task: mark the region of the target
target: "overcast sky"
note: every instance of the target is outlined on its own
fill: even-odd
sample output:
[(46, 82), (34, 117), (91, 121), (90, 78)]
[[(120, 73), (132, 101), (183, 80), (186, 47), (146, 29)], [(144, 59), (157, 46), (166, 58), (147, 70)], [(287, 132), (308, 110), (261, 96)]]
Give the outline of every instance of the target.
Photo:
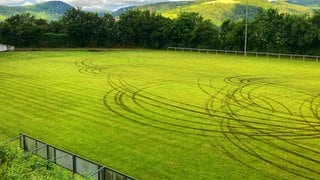
[[(81, 7), (84, 9), (99, 9), (110, 10), (114, 10), (120, 7), (132, 6), (133, 5), (151, 3), (169, 1), (178, 1), (176, 0), (61, 0), (73, 6), (77, 7)], [(37, 3), (45, 2), (51, 0), (0, 0), (0, 5), (18, 6), (25, 5), (29, 5)]]

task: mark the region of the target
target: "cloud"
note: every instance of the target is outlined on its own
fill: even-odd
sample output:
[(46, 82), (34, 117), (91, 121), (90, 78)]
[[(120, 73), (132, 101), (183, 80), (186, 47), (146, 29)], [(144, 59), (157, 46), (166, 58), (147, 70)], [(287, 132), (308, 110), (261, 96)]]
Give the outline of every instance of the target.
[[(121, 7), (131, 6), (135, 5), (152, 3), (170, 1), (175, 1), (173, 0), (61, 0), (64, 2), (76, 7), (81, 7), (84, 9), (90, 9), (109, 10), (113, 10), (117, 9)], [(0, 5), (19, 6), (23, 5), (27, 5), (44, 2), (51, 0), (9, 0), (11, 1), (5, 0), (0, 0)]]

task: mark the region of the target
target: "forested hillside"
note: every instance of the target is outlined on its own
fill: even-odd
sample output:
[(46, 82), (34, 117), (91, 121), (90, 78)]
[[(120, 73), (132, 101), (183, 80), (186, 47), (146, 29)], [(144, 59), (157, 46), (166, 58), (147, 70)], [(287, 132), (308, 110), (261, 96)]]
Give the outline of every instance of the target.
[[(216, 24), (220, 25), (224, 21), (228, 19), (236, 20), (245, 16), (245, 11), (247, 0), (195, 0), (197, 1), (175, 2), (177, 3), (170, 2), (153, 4), (135, 7), (130, 7), (126, 9), (131, 9), (148, 10), (154, 12), (158, 12), (162, 13), (165, 17), (174, 18), (178, 17), (179, 13), (184, 12), (196, 12), (200, 14), (203, 18), (209, 19)], [(318, 8), (315, 6), (311, 6), (312, 3), (297, 3), (291, 0), (291, 4), (285, 0), (278, 0), (272, 3), (267, 0), (248, 0), (249, 9), (250, 17), (255, 17), (253, 16), (257, 13), (257, 9), (267, 9), (272, 8), (277, 9), (280, 13), (305, 14), (313, 14), (313, 9)], [(123, 9), (120, 10), (123, 12)]]
[[(146, 10), (152, 12), (161, 13), (164, 17), (175, 18), (182, 12), (196, 12), (206, 19), (210, 20), (217, 25), (221, 25), (222, 22), (228, 19), (237, 20), (243, 18), (245, 14), (246, 0), (199, 0), (191, 1), (185, 0), (187, 1), (174, 1), (154, 3), (140, 6), (131, 6), (120, 9), (114, 12), (109, 12), (114, 16), (118, 16), (125, 12), (133, 9)], [(0, 20), (3, 20), (15, 14), (29, 13), (37, 18), (42, 18), (48, 20), (58, 20), (65, 11), (71, 7), (71, 6), (60, 1), (51, 1), (47, 2), (28, 6), (14, 7), (0, 6)], [(248, 0), (249, 6), (249, 17), (254, 17), (256, 14), (258, 9), (267, 9), (272, 8), (277, 9), (280, 13), (305, 14), (309, 14), (313, 13), (313, 9), (320, 9), (320, 1), (316, 0), (279, 0), (271, 3), (267, 0)], [(108, 11), (99, 9), (99, 14), (102, 14)]]
[(3, 20), (13, 15), (24, 13), (29, 13), (35, 16), (35, 17), (44, 19), (49, 20), (58, 20), (65, 11), (73, 7), (69, 5), (60, 1), (48, 1), (50, 2), (46, 2), (34, 5), (26, 6), (20, 6), (12, 7), (4, 6), (0, 5), (0, 20)]
[[(81, 9), (72, 8), (65, 13), (58, 21), (53, 21), (49, 22), (42, 19), (38, 19), (28, 14), (15, 15), (0, 23), (0, 42), (20, 47), (129, 47), (164, 48), (171, 46), (234, 50), (244, 50), (245, 21), (241, 20), (234, 20), (230, 19), (223, 22), (221, 26), (217, 26), (207, 19), (203, 18), (200, 14), (187, 12), (180, 13), (176, 19), (166, 18), (160, 14), (147, 11), (133, 10), (123, 13), (117, 21), (112, 15), (108, 14), (100, 16), (96, 13), (82, 11)], [(320, 11), (316, 11), (312, 16), (284, 14), (274, 9), (263, 10), (259, 9), (255, 17), (249, 19), (248, 26), (248, 51), (254, 51), (307, 54), (311, 54), (320, 55)]]
[(293, 4), (297, 4), (307, 6), (312, 6), (310, 7), (316, 6), (320, 6), (320, 1), (318, 0), (288, 0), (286, 1)]

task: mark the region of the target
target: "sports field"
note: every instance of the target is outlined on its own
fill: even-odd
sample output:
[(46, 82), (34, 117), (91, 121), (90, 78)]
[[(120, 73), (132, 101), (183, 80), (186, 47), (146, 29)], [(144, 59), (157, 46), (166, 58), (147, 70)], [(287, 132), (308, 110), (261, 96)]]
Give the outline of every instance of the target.
[(182, 52), (139, 50), (110, 50), (106, 51), (60, 51), (16, 52), (0, 53), (0, 139), (4, 140), (16, 136), (21, 132), (110, 167), (139, 179), (316, 179), (320, 177), (320, 63), (275, 59)]

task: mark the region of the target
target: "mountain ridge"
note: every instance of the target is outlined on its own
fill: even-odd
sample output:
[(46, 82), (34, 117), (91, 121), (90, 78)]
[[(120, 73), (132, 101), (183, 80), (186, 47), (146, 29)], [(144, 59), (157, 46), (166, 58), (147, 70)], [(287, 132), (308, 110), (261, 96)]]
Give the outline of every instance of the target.
[(72, 6), (68, 4), (61, 1), (50, 1), (46, 2), (40, 3), (34, 5), (18, 6), (6, 6), (0, 5), (0, 20), (3, 20), (13, 15), (24, 13), (31, 13), (29, 14), (36, 16), (34, 17), (50, 20), (56, 20), (60, 18), (66, 10), (67, 10), (73, 7)]
[[(207, 19), (211, 20), (216, 24), (220, 24), (224, 21), (228, 19), (237, 20), (245, 18), (245, 14), (246, 4), (247, 0), (196, 0), (191, 3), (174, 5), (169, 5), (173, 2), (158, 3), (152, 4), (133, 7), (127, 7), (127, 9), (132, 9), (147, 10), (155, 12), (159, 12), (166, 17), (172, 18), (176, 18), (181, 12), (199, 12), (200, 15)], [(314, 4), (315, 0), (304, 0), (303, 2), (294, 0), (278, 0), (274, 1), (264, 0), (249, 0), (248, 6), (249, 12), (249, 17), (253, 16), (257, 13), (259, 9), (267, 9), (271, 8), (278, 9), (280, 13), (299, 14), (312, 14), (315, 9), (320, 9), (320, 0), (318, 6)], [(119, 9), (124, 13), (123, 9)]]
[[(213, 21), (214, 23), (219, 24), (228, 19), (236, 20), (244, 18), (246, 4), (247, 0), (199, 0), (191, 1), (185, 0), (187, 1), (175, 1), (152, 3), (144, 5), (135, 6), (131, 6), (120, 8), (116, 11), (110, 13), (114, 16), (118, 16), (127, 11), (132, 9), (147, 10), (161, 14), (166, 17), (173, 18), (177, 17), (182, 12), (197, 12), (205, 18)], [(67, 9), (72, 8), (72, 6), (61, 1), (49, 1), (47, 2), (25, 6), (12, 6), (14, 7), (0, 5), (0, 20), (3, 20), (13, 15), (23, 13), (29, 13), (37, 18), (46, 19), (50, 21), (59, 19)], [(320, 1), (316, 0), (278, 0), (270, 2), (270, 0), (249, 0), (249, 17), (254, 16), (257, 11), (262, 8), (263, 9), (274, 8), (284, 13), (299, 14), (308, 14), (312, 13), (314, 9), (320, 9)], [(102, 14), (109, 11), (105, 11), (97, 10), (93, 11)]]

